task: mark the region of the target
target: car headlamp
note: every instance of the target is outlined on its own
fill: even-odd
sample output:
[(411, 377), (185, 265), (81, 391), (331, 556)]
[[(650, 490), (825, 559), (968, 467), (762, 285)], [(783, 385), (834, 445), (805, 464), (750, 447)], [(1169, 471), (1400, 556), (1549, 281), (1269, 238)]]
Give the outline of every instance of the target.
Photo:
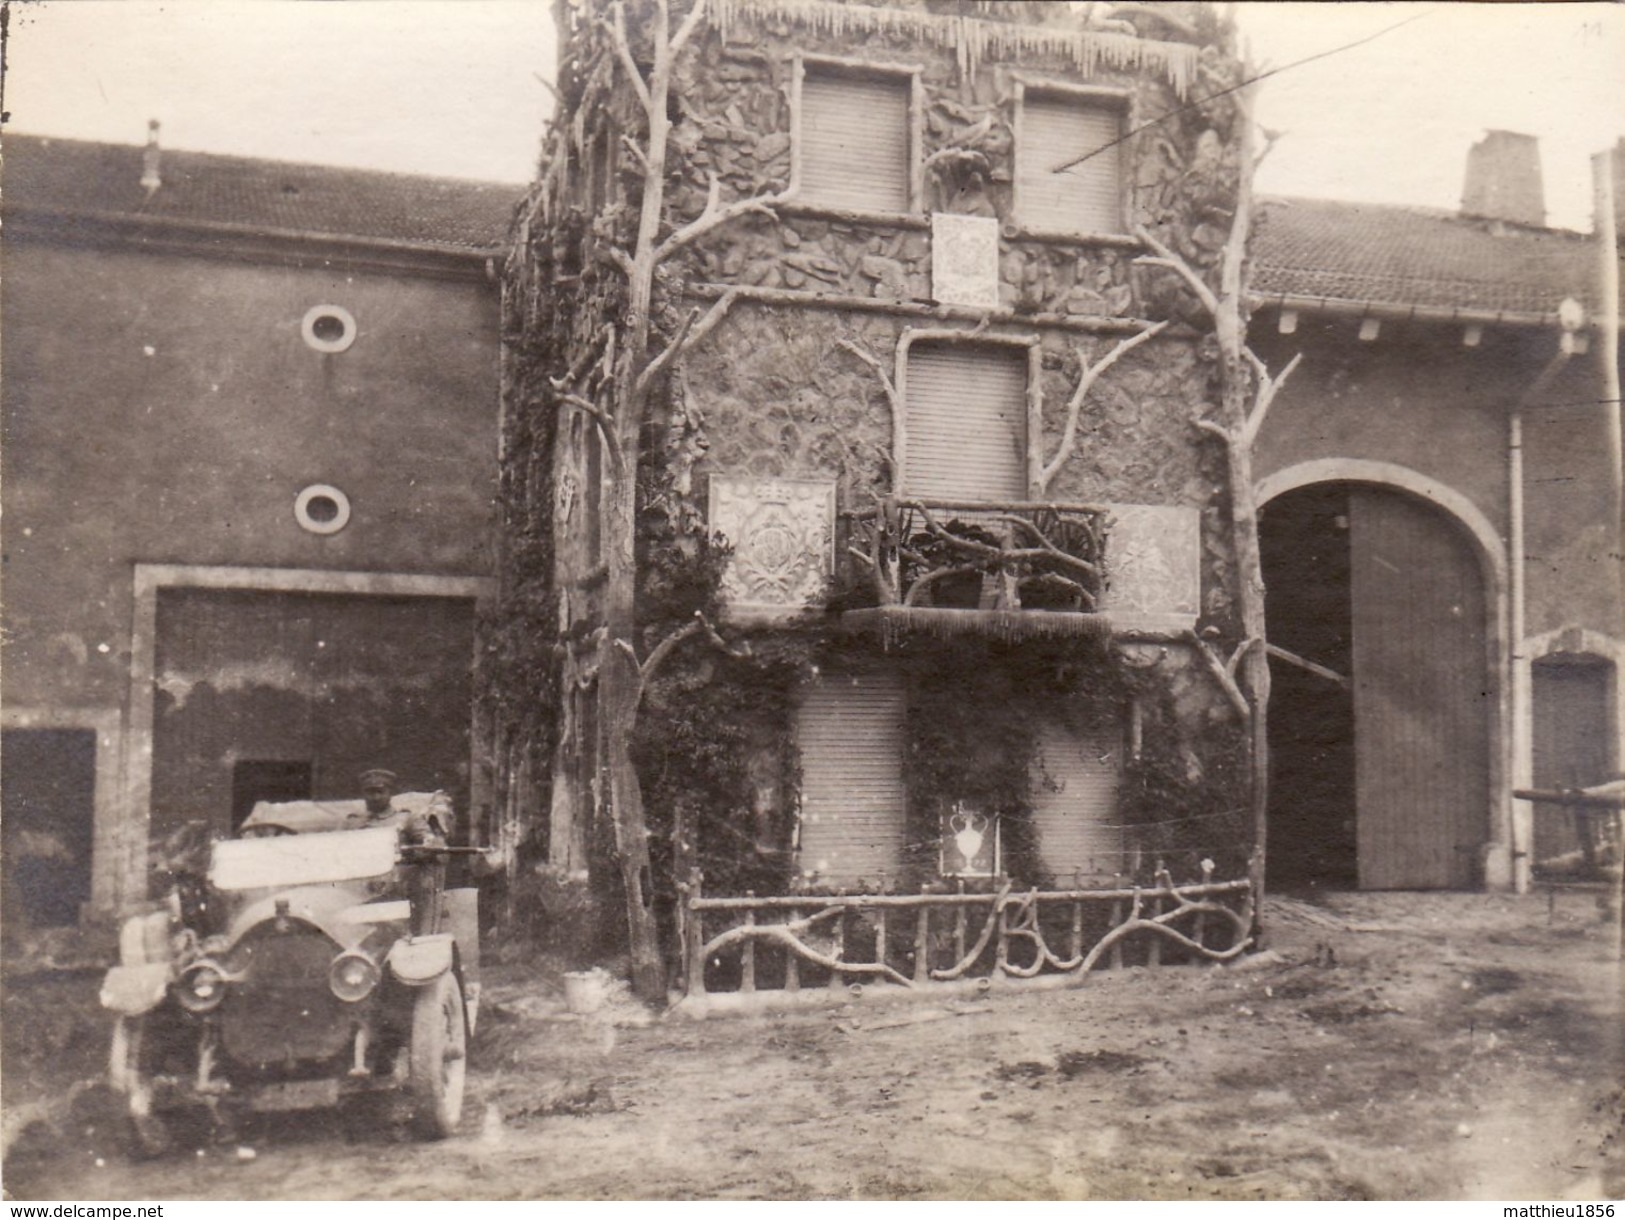
[(329, 972), (329, 983), (334, 995), (343, 1001), (353, 1003), (363, 1000), (375, 989), (381, 978), (380, 968), (372, 958), (361, 952), (352, 950), (342, 953), (334, 959)]
[(226, 994), (227, 976), (218, 964), (204, 959), (185, 968), (173, 989), (177, 1002), (188, 1012), (199, 1014), (210, 1012), (219, 1006)]

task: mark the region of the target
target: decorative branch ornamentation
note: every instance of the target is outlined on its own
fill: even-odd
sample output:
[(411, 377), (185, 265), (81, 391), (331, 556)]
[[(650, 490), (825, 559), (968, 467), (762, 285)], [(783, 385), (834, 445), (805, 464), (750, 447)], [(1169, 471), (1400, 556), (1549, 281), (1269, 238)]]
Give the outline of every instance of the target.
[[(902, 605), (915, 606), (919, 604), (922, 596), (938, 581), (958, 575), (982, 574), (983, 568), (972, 565), (962, 565), (936, 568), (913, 581), (904, 597)], [(924, 557), (913, 551), (908, 551), (906, 555), (924, 563)]]
[(605, 26), (616, 54), (643, 108), (652, 117), (650, 91), (647, 83), (636, 65), (627, 36), (623, 6), (619, 2), (611, 6), (611, 21)]
[(1277, 393), (1301, 363), (1303, 352), (1297, 352), (1279, 374), (1271, 377), (1262, 362), (1250, 348), (1243, 348), (1253, 364), (1258, 381), (1255, 403), (1243, 428), (1241, 443), (1250, 447), (1254, 443)]
[(937, 583), (955, 575), (999, 576), (1004, 586), (998, 598), (1009, 609), (1015, 609), (1020, 589), (1043, 587), (1063, 592), (1085, 610), (1094, 606), (1101, 587), (1102, 510), (1082, 506), (992, 505), (967, 510), (967, 519), (943, 522), (939, 513), (967, 507), (885, 498), (873, 509), (848, 515), (858, 534), (849, 550), (869, 568), (881, 606), (918, 606)]
[(651, 169), (647, 156), (642, 147), (628, 135), (622, 134), (620, 138), (622, 144), (633, 156), (642, 172), (647, 175)]
[(1171, 324), (1168, 319), (1120, 341), (1099, 361), (1092, 364), (1080, 347), (1079, 354), (1081, 369), (1079, 380), (1067, 404), (1064, 428), (1054, 456), (1043, 468), (1038, 479), (1038, 488), (1041, 493), (1046, 493), (1054, 477), (1075, 451), (1076, 436), (1082, 405), (1099, 377), (1125, 355), (1162, 332)]
[[(1210, 960), (1229, 961), (1241, 955), (1253, 941), (1247, 930), (1251, 922), (1251, 901), (1243, 912), (1237, 912), (1220, 903), (1190, 901), (1188, 897), (1169, 884), (1163, 891), (1150, 891), (1149, 896), (1171, 893), (1178, 904), (1171, 910), (1145, 919), (1141, 914), (1145, 894), (1135, 894), (1129, 918), (1109, 931), (1077, 965), (1079, 973), (1088, 973), (1113, 945), (1138, 931), (1150, 931)], [(1235, 941), (1227, 949), (1215, 950), (1169, 926), (1176, 919), (1195, 914), (1214, 914), (1230, 922), (1235, 932)]]
[(717, 649), (732, 657), (748, 657), (752, 655), (748, 642), (735, 647), (726, 642), (703, 612), (696, 611), (693, 618), (671, 632), (658, 642), (641, 662), (631, 641), (618, 637), (613, 645), (629, 658), (636, 671), (640, 699), (650, 679), (681, 643), (694, 636), (701, 635)]
[(750, 924), (738, 926), (720, 934), (707, 942), (702, 951), (703, 958), (708, 959), (717, 952), (751, 940), (778, 944), (809, 962), (838, 973), (877, 976), (909, 988), (914, 986), (913, 981), (885, 963), (849, 963), (836, 956), (820, 953), (800, 939), (798, 934), (807, 932), (817, 923), (842, 912), (843, 907), (830, 907), (812, 916), (779, 924)]
[(979, 959), (993, 936), (1000, 912), (1011, 891), (1011, 882), (1006, 878), (995, 897), (987, 919), (975, 943), (960, 961), (945, 969), (931, 969), (930, 978), (944, 981), (960, 978)]
[(675, 57), (690, 38), (704, 17), (706, 8), (706, 0), (694, 0), (693, 5), (669, 43), (669, 57)]
[[(633, 10), (637, 28), (630, 36), (626, 0), (594, 0), (592, 18), (564, 32), (584, 85), (566, 91), (574, 101), (562, 111), (551, 138), (552, 157), (534, 220), (552, 224), (551, 243), (583, 241), (586, 267), (573, 280), (584, 287), (580, 311), (572, 300), (550, 306), (553, 345), (543, 358), (571, 365), (553, 384), (550, 408), (579, 411), (595, 421), (609, 455), (600, 495), (601, 563), (588, 575), (601, 594), (580, 611), (597, 621), (592, 635), (598, 654), (596, 693), (603, 747), (599, 770), (613, 843), (606, 862), (619, 876), (633, 989), (643, 999), (658, 1000), (666, 992), (653, 907), (644, 899), (652, 877), (648, 825), (632, 744), (645, 686), (657, 666), (691, 635), (720, 639), (703, 619), (682, 626), (640, 662), (638, 524), (641, 497), (636, 477), (655, 391), (680, 366), (685, 355), (720, 324), (737, 298), (727, 293), (683, 321), (670, 338), (657, 330), (657, 313), (686, 290), (681, 273), (665, 284), (661, 265), (722, 225), (752, 212), (770, 215), (784, 194), (761, 194), (722, 203), (723, 182), (713, 175), (702, 214), (684, 223), (671, 207), (669, 171), (674, 92), (714, 3), (692, 0), (681, 20), (673, 24), (670, 0), (654, 0)], [(608, 144), (615, 171), (637, 169), (642, 179), (635, 212), (602, 207), (582, 224), (566, 195), (569, 158), (562, 154), (614, 129), (607, 122), (617, 96), (636, 99), (646, 121)], [(522, 313), (527, 327), (542, 314), (540, 277), (533, 275), (523, 284)], [(573, 573), (557, 572), (558, 586), (569, 590)], [(603, 343), (591, 332), (605, 318)], [(526, 239), (519, 247), (532, 253), (538, 239)]]
[(1233, 672), (1208, 641), (1192, 631), (1185, 636), (1194, 646), (1232, 705), (1244, 722), (1251, 716), (1251, 708), (1245, 695), (1236, 681)]
[(901, 419), (903, 415), (903, 409), (894, 380), (888, 373), (881, 359), (850, 340), (844, 338), (839, 340), (837, 345), (849, 352), (872, 369), (882, 384), (894, 420)]
[(788, 200), (789, 192), (781, 192), (764, 196), (750, 196), (725, 205), (720, 205), (720, 180), (713, 171), (710, 175), (707, 200), (701, 215), (675, 231), (655, 248), (655, 263), (666, 261), (673, 253), (719, 226), (745, 214), (758, 213), (776, 220), (775, 206)]
[(1213, 290), (1189, 264), (1146, 227), (1138, 226), (1134, 234), (1155, 252), (1155, 256), (1138, 256), (1134, 261), (1137, 265), (1158, 267), (1172, 271), (1182, 279), (1198, 298), (1210, 315), (1217, 316), (1220, 311), (1220, 302)]
[(639, 376), (636, 394), (640, 398), (654, 378), (669, 363), (703, 341), (725, 317), (739, 297), (739, 289), (731, 288), (710, 305), (702, 317), (698, 308), (691, 310), (682, 323), (673, 339), (652, 359)]
[(624, 462), (620, 444), (615, 432), (612, 419), (601, 406), (577, 394), (561, 392), (557, 396), (560, 404), (577, 410), (593, 419), (617, 474), (624, 473)]

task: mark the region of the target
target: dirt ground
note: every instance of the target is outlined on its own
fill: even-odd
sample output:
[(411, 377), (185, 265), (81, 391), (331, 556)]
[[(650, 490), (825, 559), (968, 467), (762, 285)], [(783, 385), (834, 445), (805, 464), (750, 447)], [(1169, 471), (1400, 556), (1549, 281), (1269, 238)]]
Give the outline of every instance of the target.
[(1618, 923), (1600, 921), (1594, 892), (1547, 895), (1353, 894), (1268, 905), (1266, 951), (1237, 965), (1100, 971), (1074, 989), (1035, 993), (995, 988), (979, 998), (884, 1000), (843, 996), (827, 1007), (770, 1016), (655, 1017), (620, 999), (588, 1019), (563, 1013), (553, 975), (538, 967), (495, 971), (471, 1060), (465, 1135), (428, 1147), (408, 1140), (389, 1109), (256, 1120), (223, 1145), (196, 1139), (165, 1159), (133, 1165), (117, 1153), (105, 1093), (94, 1081), (106, 1024), (84, 1006), (95, 977), (14, 980), (5, 997), (6, 1197), (18, 1199), (525, 1198), (1601, 1199), (1625, 1196), (1625, 1053)]

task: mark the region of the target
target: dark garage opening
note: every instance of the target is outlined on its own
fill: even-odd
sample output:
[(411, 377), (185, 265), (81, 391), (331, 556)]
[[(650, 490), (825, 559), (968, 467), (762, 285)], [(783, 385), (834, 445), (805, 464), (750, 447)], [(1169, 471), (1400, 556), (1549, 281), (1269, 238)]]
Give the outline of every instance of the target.
[[(1278, 658), (1272, 658), (1269, 727), (1271, 768), (1267, 866), (1268, 884), (1272, 889), (1356, 888), (1359, 880), (1356, 829), (1355, 731), (1352, 693), (1333, 682)], [(1271, 643), (1345, 676), (1352, 674), (1352, 601), (1348, 487), (1340, 485), (1316, 485), (1289, 492), (1267, 504), (1260, 517), (1260, 540), (1266, 589), (1267, 629)]]
[(4, 860), (5, 920), (8, 932), (76, 924), (82, 905), (90, 900), (97, 743), (95, 730), (75, 728), (7, 728), (0, 737), (0, 854)]

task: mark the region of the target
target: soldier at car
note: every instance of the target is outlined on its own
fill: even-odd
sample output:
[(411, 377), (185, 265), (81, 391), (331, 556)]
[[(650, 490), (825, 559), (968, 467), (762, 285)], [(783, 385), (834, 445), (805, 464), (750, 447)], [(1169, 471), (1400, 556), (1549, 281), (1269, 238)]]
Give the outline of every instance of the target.
[(395, 806), (394, 798), (398, 789), (398, 776), (392, 771), (382, 768), (372, 768), (360, 773), (359, 780), (364, 802), (364, 811), (347, 818), (352, 828), (399, 827), (406, 843), (416, 845), (444, 845), (450, 837), (451, 817), (449, 805), (442, 799), (435, 799), (426, 810), (401, 809)]
[[(398, 808), (395, 803), (399, 776), (385, 768), (370, 768), (359, 776), (365, 808), (347, 819), (349, 826), (356, 829), (390, 827), (398, 830), (403, 845), (412, 848), (444, 847), (449, 839), (451, 811), (448, 803), (438, 792), (425, 809)], [(438, 931), (440, 921), (440, 895), (445, 883), (446, 860), (434, 853), (430, 858), (413, 860), (407, 880), (410, 908), (410, 926), (413, 936)]]

